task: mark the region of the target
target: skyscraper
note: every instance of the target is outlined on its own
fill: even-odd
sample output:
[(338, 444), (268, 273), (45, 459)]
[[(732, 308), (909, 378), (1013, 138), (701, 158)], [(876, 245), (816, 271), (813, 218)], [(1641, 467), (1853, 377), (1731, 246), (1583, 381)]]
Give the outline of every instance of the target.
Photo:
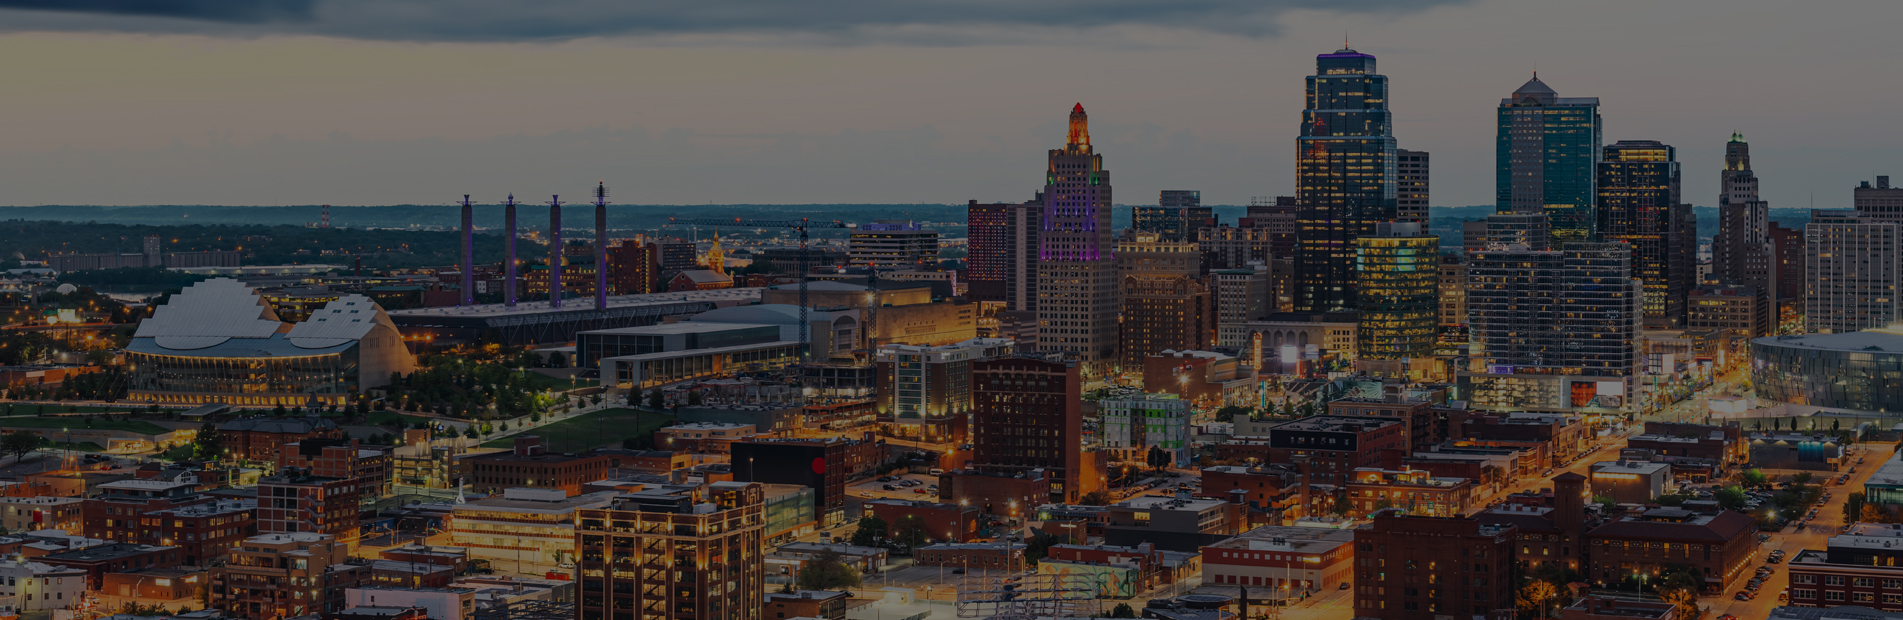
[(655, 485), (613, 498), (605, 509), (578, 509), (575, 521), (579, 591), (576, 597), (577, 618), (689, 617), (728, 620), (760, 618), (765, 576), (764, 562), (765, 492), (759, 483), (719, 482), (703, 485)]
[(1725, 166), (1721, 174), (1721, 192), (1719, 203), (1719, 229), (1713, 241), (1713, 276), (1718, 283), (1729, 285), (1747, 285), (1775, 296), (1779, 288), (1776, 284), (1776, 252), (1769, 235), (1768, 203), (1759, 199), (1759, 185), (1750, 165), (1749, 145), (1740, 134), (1734, 133), (1726, 146)]
[(1021, 203), (1004, 203), (982, 204), (972, 199), (968, 205), (968, 231), (969, 299), (980, 302), (1004, 302), (1008, 311), (1031, 312), (1037, 309), (1038, 235), (1042, 219), (1043, 207), (1040, 194), (1038, 199)]
[(1167, 350), (1204, 350), (1214, 344), (1216, 315), (1209, 277), (1199, 277), (1200, 254), (1195, 243), (1162, 241), (1157, 233), (1138, 232), (1133, 239), (1118, 242), (1117, 251), (1122, 303), (1121, 338), (1118, 349), (1123, 369), (1141, 369), (1146, 357)]
[(1116, 361), (1119, 302), (1111, 219), (1113, 203), (1109, 173), (1091, 146), (1086, 113), (1079, 103), (1070, 114), (1066, 147), (1049, 151), (1046, 186), (1043, 192), (1043, 218), (1039, 233), (1038, 288), (1039, 347), (1044, 351), (1062, 353), (1079, 361), (1087, 377), (1108, 373)]
[(1806, 272), (1805, 321), (1807, 331), (1819, 333), (1840, 333), (1885, 327), (1897, 320), (1900, 244), (1899, 230), (1903, 224), (1872, 217), (1860, 211), (1817, 209), (1805, 227), (1805, 265)]
[(1481, 409), (1574, 408), (1620, 409), (1636, 387), (1633, 380), (1640, 366), (1641, 284), (1631, 277), (1632, 250), (1619, 243), (1569, 243), (1559, 250), (1482, 250), (1469, 254), (1467, 305), (1472, 373), (1459, 377), (1463, 394)]
[(1076, 362), (1017, 357), (1007, 357), (974, 362), (971, 367), (973, 402), (972, 467), (984, 472), (1023, 475), (1042, 468), (1051, 478), (1050, 501), (1062, 503), (1076, 502), (1084, 495), (1103, 486), (1096, 453), (1087, 451), (1082, 441), (1082, 379)]
[(1690, 291), (1695, 287), (1696, 276), (1693, 255), (1696, 236), (1691, 205), (1681, 203), (1681, 174), (1674, 147), (1650, 140), (1624, 141), (1603, 148), (1603, 159), (1598, 165), (1598, 202), (1595, 227), (1603, 241), (1629, 244), (1632, 254), (1632, 276), (1644, 282), (1643, 310), (1646, 327), (1660, 329), (1680, 328), (1684, 325)]
[(1396, 153), (1397, 171), (1397, 221), (1419, 223), (1425, 226), (1430, 219), (1430, 156), (1428, 152), (1398, 149)]
[(1892, 187), (1889, 175), (1876, 176), (1875, 187), (1866, 181), (1853, 190), (1853, 207), (1865, 215), (1882, 221), (1903, 222), (1903, 187)]
[(1421, 234), (1419, 223), (1382, 223), (1374, 233), (1356, 239), (1359, 304), (1356, 356), (1366, 359), (1399, 359), (1432, 357), (1437, 343), (1439, 270), (1438, 237)]
[(1199, 228), (1214, 225), (1213, 209), (1201, 205), (1200, 190), (1161, 190), (1158, 206), (1135, 206), (1133, 227), (1138, 231), (1158, 233), (1162, 241), (1178, 242), (1191, 240)]
[(1374, 223), (1397, 219), (1396, 145), (1388, 105), (1388, 79), (1376, 73), (1376, 57), (1346, 48), (1317, 56), (1317, 73), (1306, 78), (1306, 105), (1298, 147), (1297, 192), (1299, 228), (1295, 267), (1295, 308), (1302, 312), (1321, 312), (1352, 308), (1356, 305), (1354, 239), (1373, 232)]
[(1501, 100), (1497, 115), (1496, 160), (1496, 208), (1498, 212), (1524, 213), (1547, 212), (1551, 217), (1551, 232), (1556, 242), (1592, 240), (1594, 219), (1592, 211), (1597, 192), (1595, 175), (1602, 132), (1598, 97), (1563, 98), (1535, 76), (1514, 92), (1511, 97)]

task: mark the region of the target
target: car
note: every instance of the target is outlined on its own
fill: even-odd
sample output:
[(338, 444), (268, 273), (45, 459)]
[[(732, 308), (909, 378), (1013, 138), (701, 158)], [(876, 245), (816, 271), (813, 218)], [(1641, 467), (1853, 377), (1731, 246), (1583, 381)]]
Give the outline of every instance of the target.
[(1781, 558), (1778, 556), (1774, 556), (1767, 558), (1767, 562), (1775, 564), (1780, 562)]
[(881, 488), (886, 491), (893, 491), (898, 490), (898, 486), (891, 484), (886, 484)]
[(919, 488), (917, 489), (913, 489), (914, 493), (921, 494), (925, 494), (927, 493), (926, 489)]
[(1746, 592), (1741, 591), (1734, 595), (1734, 600), (1741, 601), (1747, 601), (1751, 599)]
[(1351, 588), (1351, 582), (1343, 582), (1339, 585), (1338, 590), (1347, 590)]

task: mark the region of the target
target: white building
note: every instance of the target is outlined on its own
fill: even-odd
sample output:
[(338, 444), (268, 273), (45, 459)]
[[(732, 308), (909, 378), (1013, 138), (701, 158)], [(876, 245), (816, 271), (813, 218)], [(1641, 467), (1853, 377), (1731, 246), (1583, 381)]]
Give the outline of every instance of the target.
[(0, 561), (0, 605), (18, 611), (34, 611), (58, 609), (78, 604), (83, 599), (87, 586), (87, 571), (83, 569), (63, 567), (28, 561)]
[(1811, 220), (1805, 226), (1806, 277), (1805, 318), (1807, 331), (1817, 333), (1842, 333), (1885, 327), (1898, 319), (1899, 259), (1903, 257), (1898, 223), (1877, 218), (1861, 212), (1842, 210), (1813, 210)]
[(1188, 402), (1173, 394), (1135, 394), (1127, 396), (1107, 398), (1099, 402), (1100, 426), (1102, 447), (1119, 460), (1145, 462), (1145, 454), (1152, 447), (1158, 447), (1170, 452), (1175, 466), (1183, 467), (1188, 465), (1191, 409)]
[(486, 559), (495, 567), (519, 573), (538, 573), (558, 569), (560, 564), (574, 561), (576, 548), (574, 526), (575, 510), (605, 506), (617, 493), (608, 491), (569, 497), (561, 489), (507, 488), (502, 496), (471, 501), (454, 506), (451, 545), (466, 548), (471, 559)]
[(462, 620), (474, 616), (476, 591), (463, 589), (422, 588), (366, 587), (346, 589), (344, 599), (345, 613), (362, 608), (424, 608), (430, 620)]

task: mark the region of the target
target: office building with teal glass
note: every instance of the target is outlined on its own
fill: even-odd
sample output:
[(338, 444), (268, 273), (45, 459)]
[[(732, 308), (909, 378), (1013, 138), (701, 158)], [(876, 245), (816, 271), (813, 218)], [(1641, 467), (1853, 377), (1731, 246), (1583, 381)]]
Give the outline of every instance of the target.
[(1598, 97), (1561, 98), (1536, 75), (1499, 104), (1497, 116), (1496, 160), (1496, 208), (1499, 213), (1547, 213), (1550, 217), (1552, 239), (1557, 243), (1596, 240), (1594, 207), (1597, 194), (1596, 167), (1603, 138)]
[(1356, 290), (1355, 238), (1373, 233), (1376, 223), (1396, 221), (1398, 214), (1396, 146), (1388, 104), (1388, 78), (1376, 73), (1376, 57), (1347, 48), (1317, 56), (1317, 74), (1306, 78), (1306, 104), (1297, 155), (1297, 242), (1294, 283), (1296, 311), (1319, 312), (1353, 309), (1358, 301)]

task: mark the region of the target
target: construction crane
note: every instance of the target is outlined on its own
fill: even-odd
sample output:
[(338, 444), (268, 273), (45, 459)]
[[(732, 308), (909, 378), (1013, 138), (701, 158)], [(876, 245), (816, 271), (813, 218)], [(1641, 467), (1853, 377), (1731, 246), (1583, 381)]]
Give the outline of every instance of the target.
[[(794, 229), (799, 232), (799, 333), (803, 357), (811, 357), (811, 341), (809, 333), (809, 310), (808, 275), (810, 271), (810, 257), (808, 253), (809, 228), (836, 229), (854, 228), (856, 226), (837, 220), (828, 222), (814, 221), (804, 218), (797, 220), (766, 220), (739, 218), (728, 219), (712, 218), (696, 218), (684, 219), (670, 218), (670, 223), (697, 226), (733, 226), (743, 228), (771, 228)], [(868, 318), (867, 325), (869, 330), (873, 319)], [(868, 304), (874, 308), (877, 304)]]

